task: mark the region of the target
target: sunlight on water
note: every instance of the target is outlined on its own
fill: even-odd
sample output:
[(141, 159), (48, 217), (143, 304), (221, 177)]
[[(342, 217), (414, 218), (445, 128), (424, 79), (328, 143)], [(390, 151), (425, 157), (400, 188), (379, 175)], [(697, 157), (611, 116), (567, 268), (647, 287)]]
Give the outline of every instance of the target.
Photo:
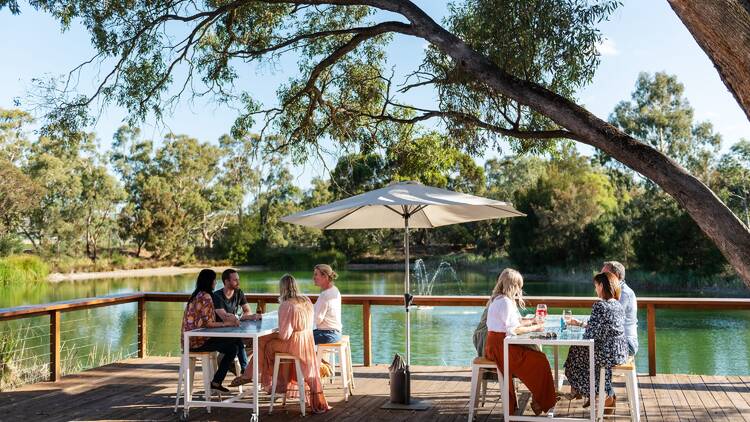
[[(750, 311), (719, 311), (657, 310), (657, 370), (664, 373), (728, 374), (750, 374)], [(475, 354), (471, 336), (483, 310), (479, 307), (436, 307), (429, 309), (414, 309), (412, 321), (412, 364), (467, 366)], [(137, 320), (135, 303), (63, 314), (62, 341), (72, 350), (64, 355), (67, 360), (95, 360), (91, 355), (110, 350), (125, 356), (133, 355), (137, 343), (136, 328)], [(3, 291), (0, 295), (0, 307), (7, 307), (138, 291), (190, 292), (194, 285), (194, 275), (170, 277), (108, 279), (38, 285)], [(395, 353), (404, 352), (404, 311), (400, 306), (372, 306), (372, 349), (374, 363), (389, 363)], [(179, 354), (179, 330), (184, 303), (149, 303), (147, 308), (149, 353), (153, 355)], [(403, 294), (403, 273), (376, 271), (342, 271), (336, 284), (343, 294)], [(496, 275), (459, 270), (455, 275), (460, 282), (443, 282), (429, 274), (435, 281), (431, 286), (433, 295), (489, 295)], [(529, 281), (524, 285), (527, 295), (592, 296), (590, 283), (572, 283), (549, 281)], [(344, 305), (342, 314), (345, 333), (351, 336), (354, 361), (362, 361), (362, 306)], [(248, 293), (276, 293), (278, 280), (284, 271), (241, 272), (241, 288)], [(644, 310), (639, 313), (639, 333), (641, 348), (637, 361), (640, 371), (647, 370), (646, 315)], [(309, 270), (293, 272), (305, 293), (317, 293)], [(18, 330), (19, 324), (47, 325), (45, 318), (0, 323), (0, 331)], [(28, 344), (44, 351), (46, 336), (41, 335)], [(559, 313), (560, 309), (550, 309), (550, 314)], [(635, 292), (643, 296), (654, 296), (645, 292)], [(269, 305), (268, 310), (276, 309), (278, 305)], [(589, 313), (586, 308), (574, 313)]]

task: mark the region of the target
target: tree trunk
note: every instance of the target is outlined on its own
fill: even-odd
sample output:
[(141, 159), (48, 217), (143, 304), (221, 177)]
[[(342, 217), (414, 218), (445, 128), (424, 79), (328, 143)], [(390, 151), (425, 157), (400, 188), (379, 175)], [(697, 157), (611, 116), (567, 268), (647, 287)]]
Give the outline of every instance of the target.
[(425, 39), (449, 56), (468, 73), (498, 92), (534, 109), (573, 133), (576, 140), (595, 147), (652, 180), (681, 204), (702, 230), (717, 246), (744, 281), (750, 288), (750, 231), (710, 189), (672, 160), (652, 147), (631, 137), (569, 100), (536, 84), (521, 80), (507, 73), (482, 55), (474, 51), (460, 39), (440, 26), (419, 8), (410, 2), (391, 0), (369, 0), (377, 6), (403, 15), (414, 25), (417, 36)]
[(714, 64), (722, 80), (745, 112), (746, 116), (750, 119), (750, 0), (668, 0), (669, 4)]

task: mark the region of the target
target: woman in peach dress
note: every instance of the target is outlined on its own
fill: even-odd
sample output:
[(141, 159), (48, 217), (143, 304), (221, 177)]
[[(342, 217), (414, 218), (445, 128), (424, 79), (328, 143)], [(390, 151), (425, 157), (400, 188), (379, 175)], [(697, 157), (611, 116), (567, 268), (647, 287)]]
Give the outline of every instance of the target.
[[(310, 299), (300, 293), (297, 283), (293, 276), (286, 274), (279, 281), (280, 291), (278, 316), (279, 320), (279, 331), (276, 337), (268, 336), (268, 340), (260, 343), (259, 347), (262, 352), (259, 360), (261, 384), (269, 394), (271, 390), (275, 353), (283, 353), (290, 354), (300, 359), (302, 373), (305, 385), (306, 401), (310, 406), (313, 413), (322, 413), (328, 411), (330, 407), (325, 398), (319, 372), (319, 363), (316, 356), (313, 335), (313, 305)], [(298, 392), (297, 379), (294, 365), (284, 364), (279, 367), (276, 390), (276, 394), (285, 394), (289, 397), (297, 396)], [(232, 385), (242, 384), (251, 381), (250, 371), (246, 370), (244, 375), (233, 380)], [(249, 364), (248, 369), (253, 366)]]

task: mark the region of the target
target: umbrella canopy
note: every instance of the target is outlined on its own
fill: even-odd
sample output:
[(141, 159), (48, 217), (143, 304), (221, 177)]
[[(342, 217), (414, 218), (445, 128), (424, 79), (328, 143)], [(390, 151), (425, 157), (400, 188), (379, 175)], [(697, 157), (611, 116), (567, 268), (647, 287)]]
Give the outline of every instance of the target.
[(402, 182), (318, 207), (283, 217), (281, 221), (325, 230), (336, 229), (360, 229), (401, 228), (405, 229), (404, 238), (405, 263), (404, 290), (406, 321), (406, 379), (405, 400), (406, 406), (398, 408), (423, 410), (427, 408), (422, 404), (410, 402), (410, 321), (409, 310), (412, 299), (410, 292), (409, 267), (409, 228), (431, 228), (452, 224), (508, 217), (526, 216), (509, 203), (422, 185), (417, 182)]
[(525, 216), (509, 203), (428, 186), (415, 182), (402, 182), (318, 207), (283, 217), (281, 221), (322, 229), (364, 229), (387, 228), (404, 228), (404, 220), (408, 217), (408, 227), (413, 228), (430, 228), (453, 224), (499, 218)]

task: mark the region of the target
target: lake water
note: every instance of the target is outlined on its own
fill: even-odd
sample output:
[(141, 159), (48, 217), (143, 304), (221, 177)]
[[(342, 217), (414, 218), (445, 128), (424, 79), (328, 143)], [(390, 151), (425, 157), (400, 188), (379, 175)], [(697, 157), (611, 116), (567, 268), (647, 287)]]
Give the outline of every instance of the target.
[[(657, 310), (657, 371), (661, 373), (738, 374), (750, 374), (750, 311)], [(114, 358), (133, 356), (137, 350), (136, 303), (66, 313), (62, 315), (63, 367), (68, 373), (104, 363)], [(482, 307), (437, 307), (430, 309), (415, 309), (412, 315), (412, 363), (416, 365), (452, 365), (467, 366), (475, 354), (471, 340), (473, 331), (482, 313)], [(0, 308), (139, 291), (190, 292), (194, 286), (195, 274), (169, 277), (106, 279), (6, 288), (0, 291)], [(48, 350), (48, 317), (0, 322), (0, 340), (12, 339), (18, 365), (46, 362)], [(148, 353), (152, 355), (177, 355), (179, 351), (178, 339), (184, 303), (148, 303)], [(388, 363), (396, 352), (404, 353), (404, 311), (400, 306), (372, 306), (373, 363)], [(403, 273), (378, 271), (342, 271), (336, 283), (343, 294), (391, 295), (403, 293)], [(488, 295), (494, 285), (494, 275), (460, 270), (457, 275), (459, 281), (438, 281), (431, 292), (435, 295)], [(593, 296), (591, 284), (549, 281), (527, 281), (524, 289), (527, 295)], [(344, 304), (343, 315), (344, 332), (351, 336), (354, 362), (362, 362), (362, 334), (361, 306)], [(281, 271), (241, 272), (241, 288), (248, 293), (276, 293)], [(639, 336), (642, 348), (637, 358), (639, 371), (647, 372), (646, 316), (644, 310), (639, 313)], [(317, 293), (309, 270), (293, 272), (305, 293)], [(655, 296), (648, 292), (636, 291), (640, 296)], [(589, 309), (579, 309), (576, 314), (587, 314)], [(659, 295), (676, 296), (664, 292)], [(560, 313), (553, 308), (550, 313)]]

